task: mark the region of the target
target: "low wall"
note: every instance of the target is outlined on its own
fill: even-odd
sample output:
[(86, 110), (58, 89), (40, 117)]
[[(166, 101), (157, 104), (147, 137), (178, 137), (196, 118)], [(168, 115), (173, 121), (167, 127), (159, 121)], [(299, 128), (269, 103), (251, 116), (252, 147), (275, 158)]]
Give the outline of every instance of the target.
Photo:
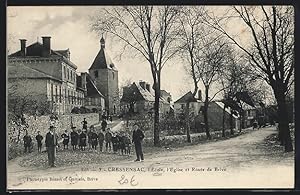
[[(58, 121), (56, 131), (59, 135), (64, 131), (67, 129), (69, 132), (71, 129), (71, 121), (76, 128), (82, 128), (82, 124), (81, 123), (85, 117), (88, 123), (88, 127), (97, 123), (99, 123), (99, 117), (98, 113), (89, 113), (87, 114), (78, 114), (62, 115), (58, 116)], [(34, 138), (37, 133), (37, 131), (41, 131), (41, 135), (45, 137), (45, 134), (48, 132), (50, 124), (50, 117), (48, 116), (40, 116), (36, 117), (32, 116), (25, 116), (25, 119), (28, 125), (27, 132), (28, 130), (29, 135), (31, 135), (34, 142), (35, 142), (35, 138)], [(11, 121), (8, 121), (7, 127), (8, 137), (8, 142), (13, 142), (17, 140), (18, 134), (18, 129), (19, 127)], [(25, 133), (24, 131), (20, 131), (20, 139), (22, 140)]]
[[(161, 136), (160, 145), (162, 146), (175, 147), (186, 144), (187, 136), (185, 135), (175, 135), (171, 136)], [(195, 144), (200, 143), (207, 140), (206, 134), (205, 132), (203, 133), (196, 133), (190, 134), (191, 140), (192, 143)], [(252, 128), (247, 128), (249, 129), (243, 129), (242, 132), (237, 132), (239, 131), (234, 130), (234, 135), (230, 135), (230, 130), (226, 130), (225, 133), (226, 138), (233, 137), (249, 132), (253, 131)], [(223, 138), (222, 137), (222, 131), (212, 131), (214, 132), (210, 132), (211, 137), (216, 140), (221, 139), (225, 139)], [(146, 146), (153, 146), (153, 139), (152, 137), (148, 137), (143, 140), (143, 145)]]

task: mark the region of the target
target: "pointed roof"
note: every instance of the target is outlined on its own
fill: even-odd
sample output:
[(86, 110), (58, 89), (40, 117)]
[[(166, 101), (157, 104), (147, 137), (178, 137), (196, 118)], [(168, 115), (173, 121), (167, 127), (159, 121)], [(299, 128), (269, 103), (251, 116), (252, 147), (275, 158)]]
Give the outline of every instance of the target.
[(188, 92), (176, 101), (173, 103), (181, 103), (194, 102), (198, 102), (198, 101), (193, 95), (191, 91)]
[[(150, 92), (146, 89), (145, 89), (139, 84), (134, 82), (133, 84), (132, 84), (128, 87), (124, 88), (123, 93), (123, 95), (121, 99), (122, 102), (129, 102), (134, 100), (136, 101), (143, 100), (151, 102), (154, 102), (155, 100), (155, 95)], [(160, 101), (161, 103), (170, 104), (165, 98), (161, 97), (160, 96)]]
[(105, 42), (103, 36), (100, 41), (101, 45), (100, 51), (99, 51), (92, 64), (90, 68), (88, 69), (111, 69), (116, 70), (116, 68), (110, 57), (107, 53), (105, 47)]

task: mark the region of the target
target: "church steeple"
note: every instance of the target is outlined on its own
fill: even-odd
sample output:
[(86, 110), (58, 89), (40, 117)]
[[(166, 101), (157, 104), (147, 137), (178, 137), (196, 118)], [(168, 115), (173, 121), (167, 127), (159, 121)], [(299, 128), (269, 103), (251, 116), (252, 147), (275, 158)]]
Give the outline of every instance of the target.
[(116, 70), (116, 68), (110, 57), (107, 53), (105, 47), (105, 41), (102, 35), (102, 38), (100, 40), (101, 47), (91, 66), (89, 69), (89, 70), (92, 69), (94, 70), (99, 69), (111, 69)]
[(100, 42), (101, 48), (103, 48), (104, 50), (105, 46), (105, 41), (103, 37), (103, 34), (101, 40), (100, 38)]

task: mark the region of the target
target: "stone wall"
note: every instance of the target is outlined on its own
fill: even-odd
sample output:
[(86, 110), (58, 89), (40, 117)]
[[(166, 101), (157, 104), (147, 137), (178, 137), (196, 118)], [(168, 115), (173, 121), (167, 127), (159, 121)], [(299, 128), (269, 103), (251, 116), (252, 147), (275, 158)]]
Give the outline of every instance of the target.
[[(82, 124), (83, 118), (85, 118), (88, 123), (88, 127), (95, 124), (99, 123), (99, 114), (97, 113), (90, 113), (86, 114), (80, 114), (62, 115), (58, 116), (58, 119), (57, 126), (56, 130), (59, 135), (64, 131), (67, 129), (69, 132), (71, 129), (71, 120), (73, 124), (77, 129), (82, 128)], [(28, 125), (28, 129), (27, 127), (28, 133), (32, 136), (34, 143), (35, 141), (34, 137), (37, 133), (39, 130), (44, 137), (47, 132), (50, 125), (50, 117), (48, 116), (40, 116), (36, 117), (32, 116), (25, 116), (26, 121)], [(19, 127), (10, 120), (8, 120), (7, 128), (8, 136), (8, 142), (14, 142), (14, 140), (17, 140), (18, 134), (18, 128), (22, 128), (26, 126)], [(21, 142), (23, 144), (22, 139), (25, 133), (26, 132), (22, 130), (20, 136)]]

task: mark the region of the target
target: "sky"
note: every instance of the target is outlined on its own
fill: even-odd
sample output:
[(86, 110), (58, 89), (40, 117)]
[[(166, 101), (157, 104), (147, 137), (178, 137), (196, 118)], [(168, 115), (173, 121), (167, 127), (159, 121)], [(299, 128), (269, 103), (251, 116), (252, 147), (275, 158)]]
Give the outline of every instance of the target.
[[(12, 53), (20, 49), (20, 44), (19, 39), (27, 39), (27, 45), (31, 45), (37, 41), (41, 41), (41, 36), (51, 36), (51, 48), (55, 50), (70, 49), (71, 57), (71, 61), (77, 65), (77, 72), (87, 72), (98, 52), (100, 48), (100, 35), (90, 31), (89, 26), (89, 15), (102, 7), (100, 6), (37, 6), (33, 7), (28, 6), (24, 7), (8, 7), (7, 27), (8, 41), (8, 52)], [(152, 85), (152, 77), (149, 64), (145, 60), (124, 55), (120, 60), (119, 55), (121, 47), (106, 34), (106, 48), (119, 72), (119, 87), (123, 86), (129, 81), (135, 81), (144, 80), (148, 82)], [(173, 101), (175, 101), (194, 87), (192, 81), (184, 69), (183, 62), (172, 60), (166, 65), (162, 71), (161, 80), (161, 88), (171, 93)], [(243, 29), (237, 29), (243, 33)], [(232, 24), (236, 27), (238, 24)], [(203, 89), (200, 84), (200, 89)]]

